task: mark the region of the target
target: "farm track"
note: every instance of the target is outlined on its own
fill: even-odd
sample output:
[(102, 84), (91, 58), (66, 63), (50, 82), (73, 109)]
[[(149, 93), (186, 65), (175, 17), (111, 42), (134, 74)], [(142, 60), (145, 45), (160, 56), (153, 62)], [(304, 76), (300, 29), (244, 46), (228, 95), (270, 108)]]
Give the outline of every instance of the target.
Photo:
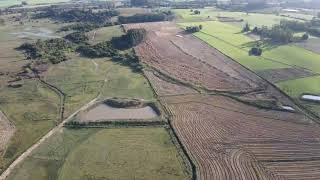
[(32, 154), (33, 151), (37, 148), (45, 141), (57, 132), (61, 130), (63, 127), (64, 123), (68, 121), (72, 118), (79, 112), (86, 109), (87, 108), (94, 104), (97, 100), (97, 98), (96, 98), (91, 101), (77, 110), (67, 118), (51, 130), (37, 142), (34, 144), (23, 153), (16, 159), (12, 162), (8, 168), (1, 174), (0, 179), (1, 180), (5, 180), (16, 167), (25, 159)]
[[(137, 46), (135, 50), (141, 61), (151, 67), (145, 74), (153, 87), (159, 100), (169, 115), (169, 121), (172, 128), (183, 148), (185, 153), (193, 166), (193, 179), (318, 179), (320, 171), (320, 153), (320, 143), (318, 139), (320, 135), (320, 126), (310, 119), (310, 114), (306, 115), (302, 108), (266, 80), (237, 63), (193, 36), (183, 34), (175, 25), (166, 22), (160, 23), (131, 24), (124, 27), (128, 29), (140, 27), (147, 29), (149, 37), (144, 44)], [(226, 94), (240, 91), (254, 99), (265, 99), (272, 98), (284, 104), (290, 105), (296, 109), (296, 113), (260, 108), (246, 104), (235, 99), (219, 93), (223, 89)], [(195, 69), (209, 74), (218, 72), (219, 76), (212, 76), (213, 81), (207, 81), (206, 77), (201, 76), (195, 81), (193, 75)], [(221, 82), (213, 86), (209, 84), (214, 82)], [(201, 91), (191, 91), (195, 87)], [(238, 79), (237, 84), (231, 79)], [(209, 66), (204, 69), (200, 66)], [(209, 93), (208, 89), (215, 93)], [(185, 69), (184, 65), (190, 67)], [(159, 72), (160, 68), (164, 73)], [(181, 60), (186, 61), (181, 64)], [(234, 83), (231, 87), (229, 83)], [(177, 33), (180, 38), (176, 37)]]

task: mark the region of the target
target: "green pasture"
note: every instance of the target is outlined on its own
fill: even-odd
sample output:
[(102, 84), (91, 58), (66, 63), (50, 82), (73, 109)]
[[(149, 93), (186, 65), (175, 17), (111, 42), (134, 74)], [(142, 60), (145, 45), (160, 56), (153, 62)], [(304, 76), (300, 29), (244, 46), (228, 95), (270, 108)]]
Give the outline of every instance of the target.
[(62, 180), (83, 179), (156, 179), (181, 180), (190, 178), (187, 172), (182, 159), (177, 151), (175, 146), (171, 141), (169, 136), (166, 130), (162, 128), (122, 128), (118, 129), (64, 129), (53, 136), (45, 142), (29, 157), (13, 171), (8, 180), (25, 180), (56, 179)]
[(187, 21), (185, 22), (200, 21), (217, 20), (217, 17), (225, 17), (236, 18), (234, 19), (239, 20), (243, 19), (243, 23), (239, 23), (240, 26), (246, 24), (244, 23), (248, 23), (252, 26), (259, 26), (257, 27), (266, 26), (271, 26), (279, 23), (281, 19), (291, 19), (293, 18), (284, 17), (272, 14), (253, 13), (237, 12), (222, 11), (214, 8), (208, 8), (204, 9), (197, 9), (201, 11), (200, 15), (196, 15), (191, 12), (190, 9), (175, 9), (174, 12), (183, 19), (181, 19), (182, 22)]
[(56, 3), (67, 2), (71, 0), (0, 0), (0, 7), (6, 7), (15, 5), (19, 5), (23, 2), (27, 2), (29, 4), (27, 5), (41, 4), (45, 4)]
[(302, 93), (316, 94), (320, 95), (320, 76), (312, 76), (314, 77), (310, 77), (292, 80), (287, 81), (279, 83), (275, 84), (293, 98), (298, 98), (300, 97)]
[(66, 105), (65, 103), (66, 116), (92, 99), (98, 96), (101, 98), (120, 97), (124, 97), (139, 98), (149, 100), (153, 100), (153, 93), (146, 79), (140, 74), (132, 72), (130, 68), (122, 66), (113, 62), (107, 58), (94, 59), (84, 58), (74, 55), (73, 54), (72, 59), (51, 67), (46, 74), (45, 79), (49, 83), (54, 85), (63, 91), (66, 95)]
[(16, 130), (8, 145), (6, 152), (0, 156), (0, 168), (2, 172), (17, 156), (34, 143), (54, 126), (59, 116), (59, 105), (60, 99), (56, 94), (35, 80), (24, 80), (23, 87), (17, 88), (1, 87), (0, 94), (1, 101), (0, 106), (1, 110), (8, 116), (9, 120), (14, 123)]
[(91, 31), (87, 33), (87, 34), (89, 38), (89, 42), (92, 44), (94, 44), (105, 41), (108, 41), (112, 39), (112, 37), (118, 37), (124, 34), (121, 29), (120, 26), (111, 26), (107, 27), (104, 27), (97, 29)]

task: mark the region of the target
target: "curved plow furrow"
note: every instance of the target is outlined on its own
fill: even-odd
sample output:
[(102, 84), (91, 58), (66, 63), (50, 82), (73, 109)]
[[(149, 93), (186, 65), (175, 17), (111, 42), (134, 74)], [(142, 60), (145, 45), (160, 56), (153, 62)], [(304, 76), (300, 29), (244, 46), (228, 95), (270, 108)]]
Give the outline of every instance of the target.
[[(229, 98), (220, 96), (214, 96), (212, 97), (204, 96), (186, 95), (188, 96), (167, 97), (163, 99), (172, 114), (172, 123), (180, 139), (186, 148), (197, 167), (197, 177), (200, 179), (290, 179), (301, 179), (301, 174), (308, 174), (305, 179), (316, 179), (319, 173), (308, 173), (314, 171), (319, 172), (320, 167), (320, 163), (316, 164), (315, 161), (320, 161), (320, 143), (317, 139), (320, 135), (320, 128), (315, 124), (298, 124), (290, 120), (291, 114), (289, 115), (283, 112), (265, 111), (236, 102)], [(279, 113), (279, 119), (274, 119), (274, 113)], [(301, 164), (301, 167), (293, 167), (294, 163)], [(304, 117), (297, 113), (295, 118)], [(257, 116), (251, 116), (253, 109)], [(271, 118), (267, 118), (268, 112)], [(231, 106), (228, 105), (233, 102)]]

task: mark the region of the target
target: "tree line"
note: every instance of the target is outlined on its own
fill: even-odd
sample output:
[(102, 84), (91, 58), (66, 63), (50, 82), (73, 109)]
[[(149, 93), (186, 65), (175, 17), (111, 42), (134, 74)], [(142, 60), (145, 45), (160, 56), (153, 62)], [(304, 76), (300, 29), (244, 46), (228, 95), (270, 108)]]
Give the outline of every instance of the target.
[(47, 9), (39, 13), (34, 14), (33, 17), (35, 19), (45, 18), (49, 18), (60, 21), (67, 22), (79, 22), (100, 23), (105, 23), (109, 21), (111, 17), (118, 16), (119, 12), (115, 10), (107, 10), (95, 12), (90, 9), (88, 10), (73, 9), (69, 10), (57, 9), (51, 8), (47, 8)]

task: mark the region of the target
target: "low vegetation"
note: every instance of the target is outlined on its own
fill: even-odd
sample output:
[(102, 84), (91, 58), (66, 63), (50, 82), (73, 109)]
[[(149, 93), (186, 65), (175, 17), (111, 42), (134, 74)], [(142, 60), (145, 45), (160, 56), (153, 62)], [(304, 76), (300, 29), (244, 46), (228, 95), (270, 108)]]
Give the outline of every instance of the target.
[(156, 179), (160, 177), (169, 180), (184, 180), (190, 178), (182, 159), (171, 140), (167, 132), (164, 128), (118, 128), (109, 129), (91, 128), (89, 129), (64, 129), (53, 136), (45, 142), (12, 173), (8, 180), (32, 179), (36, 180), (44, 178), (48, 179), (52, 178), (61, 180), (76, 179), (134, 179), (138, 177), (141, 179)]
[(78, 10), (80, 9), (68, 10), (66, 11), (62, 9), (55, 9), (51, 7), (44, 11), (36, 14), (32, 17), (36, 19), (45, 18), (51, 18), (51, 19), (60, 21), (65, 22), (83, 22), (81, 23), (87, 22), (101, 24), (105, 23), (110, 22), (110, 18), (119, 15), (118, 11), (112, 10), (105, 10), (97, 12), (95, 12), (91, 10)]
[(147, 13), (143, 14), (137, 14), (130, 16), (119, 16), (118, 19), (119, 23), (123, 24), (134, 23), (151, 22), (164, 21), (169, 20), (174, 17), (170, 16), (172, 15), (168, 15), (164, 13)]
[(25, 43), (18, 47), (17, 50), (22, 51), (25, 55), (27, 59), (31, 59), (39, 61), (41, 61), (45, 63), (51, 62), (52, 64), (56, 64), (67, 60), (68, 59), (66, 55), (65, 56), (65, 52), (71, 50), (72, 47), (70, 43), (69, 43), (63, 39), (59, 38), (55, 39), (45, 40), (38, 40), (34, 43)]

